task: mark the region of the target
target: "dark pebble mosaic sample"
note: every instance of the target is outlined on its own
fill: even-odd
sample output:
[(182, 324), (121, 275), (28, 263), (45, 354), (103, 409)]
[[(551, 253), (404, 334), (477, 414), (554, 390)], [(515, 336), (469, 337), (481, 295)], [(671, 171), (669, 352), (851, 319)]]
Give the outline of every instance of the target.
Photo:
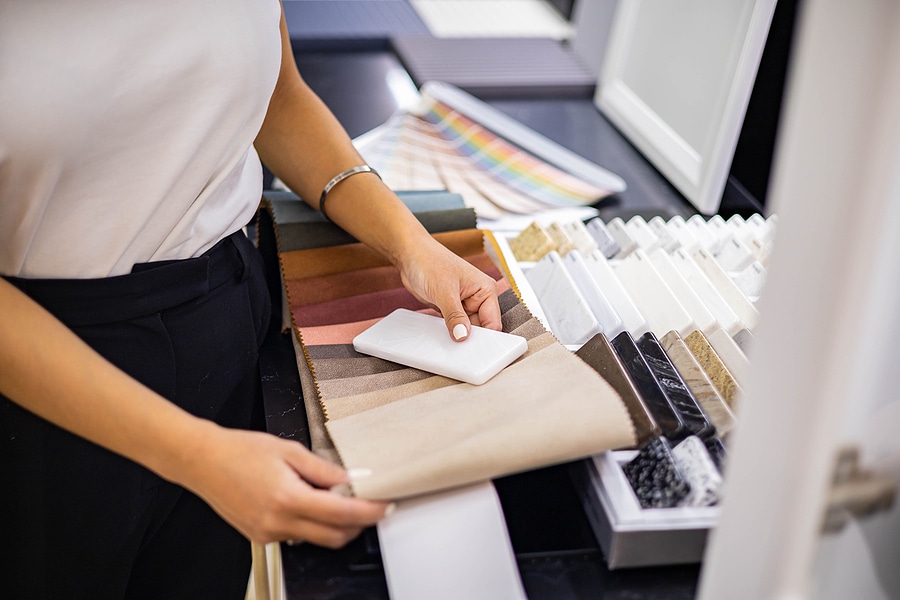
[(672, 455), (670, 442), (664, 436), (654, 439), (641, 450), (637, 456), (624, 466), (623, 470), (637, 497), (642, 508), (669, 508), (677, 506), (684, 500), (690, 491), (690, 487), (676, 466)]

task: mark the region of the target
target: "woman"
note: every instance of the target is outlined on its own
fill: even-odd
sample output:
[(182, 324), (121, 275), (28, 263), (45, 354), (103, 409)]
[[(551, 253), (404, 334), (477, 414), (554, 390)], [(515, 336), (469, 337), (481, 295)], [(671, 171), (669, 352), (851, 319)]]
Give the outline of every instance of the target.
[(344, 497), (328, 490), (347, 481), (347, 473), (294, 443), (259, 432), (257, 350), (270, 313), (258, 255), (240, 232), (255, 211), (262, 190), (259, 157), (298, 194), (318, 207), (320, 196), (327, 200), (327, 217), (396, 263), (408, 290), (443, 313), (450, 335), (463, 342), (472, 324), (500, 329), (495, 282), (437, 244), (373, 172), (353, 169), (364, 164), (341, 127), (297, 73), (280, 5), (274, 0), (0, 2), (0, 275), (0, 474), (4, 488), (0, 519), (3, 542), (14, 558), (4, 562), (0, 576), (10, 597), (171, 598), (242, 598), (249, 573), (249, 539), (260, 543), (294, 539), (337, 548), (385, 515), (387, 504)]

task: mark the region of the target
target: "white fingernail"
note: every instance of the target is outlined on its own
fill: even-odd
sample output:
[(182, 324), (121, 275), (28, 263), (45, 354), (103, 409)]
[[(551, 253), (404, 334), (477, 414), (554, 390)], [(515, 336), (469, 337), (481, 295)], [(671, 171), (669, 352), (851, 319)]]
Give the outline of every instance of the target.
[(463, 338), (467, 335), (467, 327), (461, 323), (454, 326), (453, 331), (453, 335), (454, 339), (459, 340)]
[(350, 485), (345, 483), (346, 484), (339, 484), (330, 488), (330, 492), (343, 496), (348, 497), (352, 497), (353, 493)]
[(395, 502), (391, 502), (386, 508), (384, 514), (384, 518), (388, 517), (396, 511), (397, 506)]
[(348, 478), (352, 481), (363, 479), (369, 477), (373, 474), (372, 470), (368, 468), (352, 468), (347, 470), (347, 474)]

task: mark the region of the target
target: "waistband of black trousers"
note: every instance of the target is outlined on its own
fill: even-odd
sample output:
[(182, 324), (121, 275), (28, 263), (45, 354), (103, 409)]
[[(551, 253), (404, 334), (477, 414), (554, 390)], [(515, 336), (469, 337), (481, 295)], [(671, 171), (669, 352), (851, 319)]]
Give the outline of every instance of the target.
[(238, 281), (246, 277), (251, 252), (257, 251), (243, 232), (240, 230), (223, 239), (199, 257), (137, 264), (129, 274), (102, 278), (84, 279), (39, 279), (12, 277), (3, 277), (70, 327), (94, 325), (130, 320), (158, 313), (202, 297), (231, 280)]

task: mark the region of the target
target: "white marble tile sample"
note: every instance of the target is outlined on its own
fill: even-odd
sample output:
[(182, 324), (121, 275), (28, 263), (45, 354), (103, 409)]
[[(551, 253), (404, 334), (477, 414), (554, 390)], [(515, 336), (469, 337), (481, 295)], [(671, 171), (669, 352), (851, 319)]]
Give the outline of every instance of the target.
[(743, 325), (751, 330), (755, 328), (759, 320), (759, 313), (753, 304), (724, 271), (713, 256), (704, 250), (699, 250), (691, 256), (738, 317)]
[(583, 258), (589, 272), (622, 319), (625, 329), (634, 337), (638, 337), (650, 329), (648, 321), (636, 305), (630, 294), (622, 285), (605, 256), (598, 250)]
[(614, 265), (614, 272), (650, 325), (650, 330), (661, 337), (671, 330), (675, 330), (684, 335), (697, 328), (690, 315), (681, 304), (655, 268), (646, 253), (639, 249)]
[(607, 258), (611, 258), (617, 254), (620, 249), (618, 244), (603, 221), (598, 218), (587, 221), (586, 228), (597, 244), (598, 250)]
[(576, 284), (598, 321), (603, 333), (609, 340), (625, 330), (624, 322), (612, 304), (601, 289), (591, 274), (581, 253), (577, 250), (573, 250), (563, 258), (562, 263)]
[(656, 251), (652, 252), (649, 256), (652, 263), (672, 292), (691, 317), (696, 327), (705, 332), (720, 328), (716, 318), (675, 266), (668, 252), (659, 247)]
[(661, 246), (660, 238), (650, 228), (645, 220), (640, 215), (636, 215), (627, 221), (626, 226), (639, 247), (648, 253)]
[(572, 278), (562, 264), (562, 259), (556, 251), (551, 251), (526, 272), (526, 277), (535, 293), (550, 325), (551, 330), (564, 345), (577, 345), (585, 342), (601, 330), (600, 325)]
[(632, 235), (623, 219), (619, 217), (615, 217), (607, 223), (607, 228), (619, 246), (619, 251), (614, 258), (624, 258), (631, 254), (638, 246), (637, 242)]
[(679, 249), (669, 255), (672, 262), (694, 291), (714, 316), (720, 327), (732, 334), (736, 332), (743, 327), (739, 318), (694, 260), (684, 249)]
[(677, 240), (679, 247), (690, 253), (694, 252), (702, 246), (694, 233), (687, 225), (683, 217), (676, 215), (669, 219), (667, 223), (669, 231), (673, 238)]

